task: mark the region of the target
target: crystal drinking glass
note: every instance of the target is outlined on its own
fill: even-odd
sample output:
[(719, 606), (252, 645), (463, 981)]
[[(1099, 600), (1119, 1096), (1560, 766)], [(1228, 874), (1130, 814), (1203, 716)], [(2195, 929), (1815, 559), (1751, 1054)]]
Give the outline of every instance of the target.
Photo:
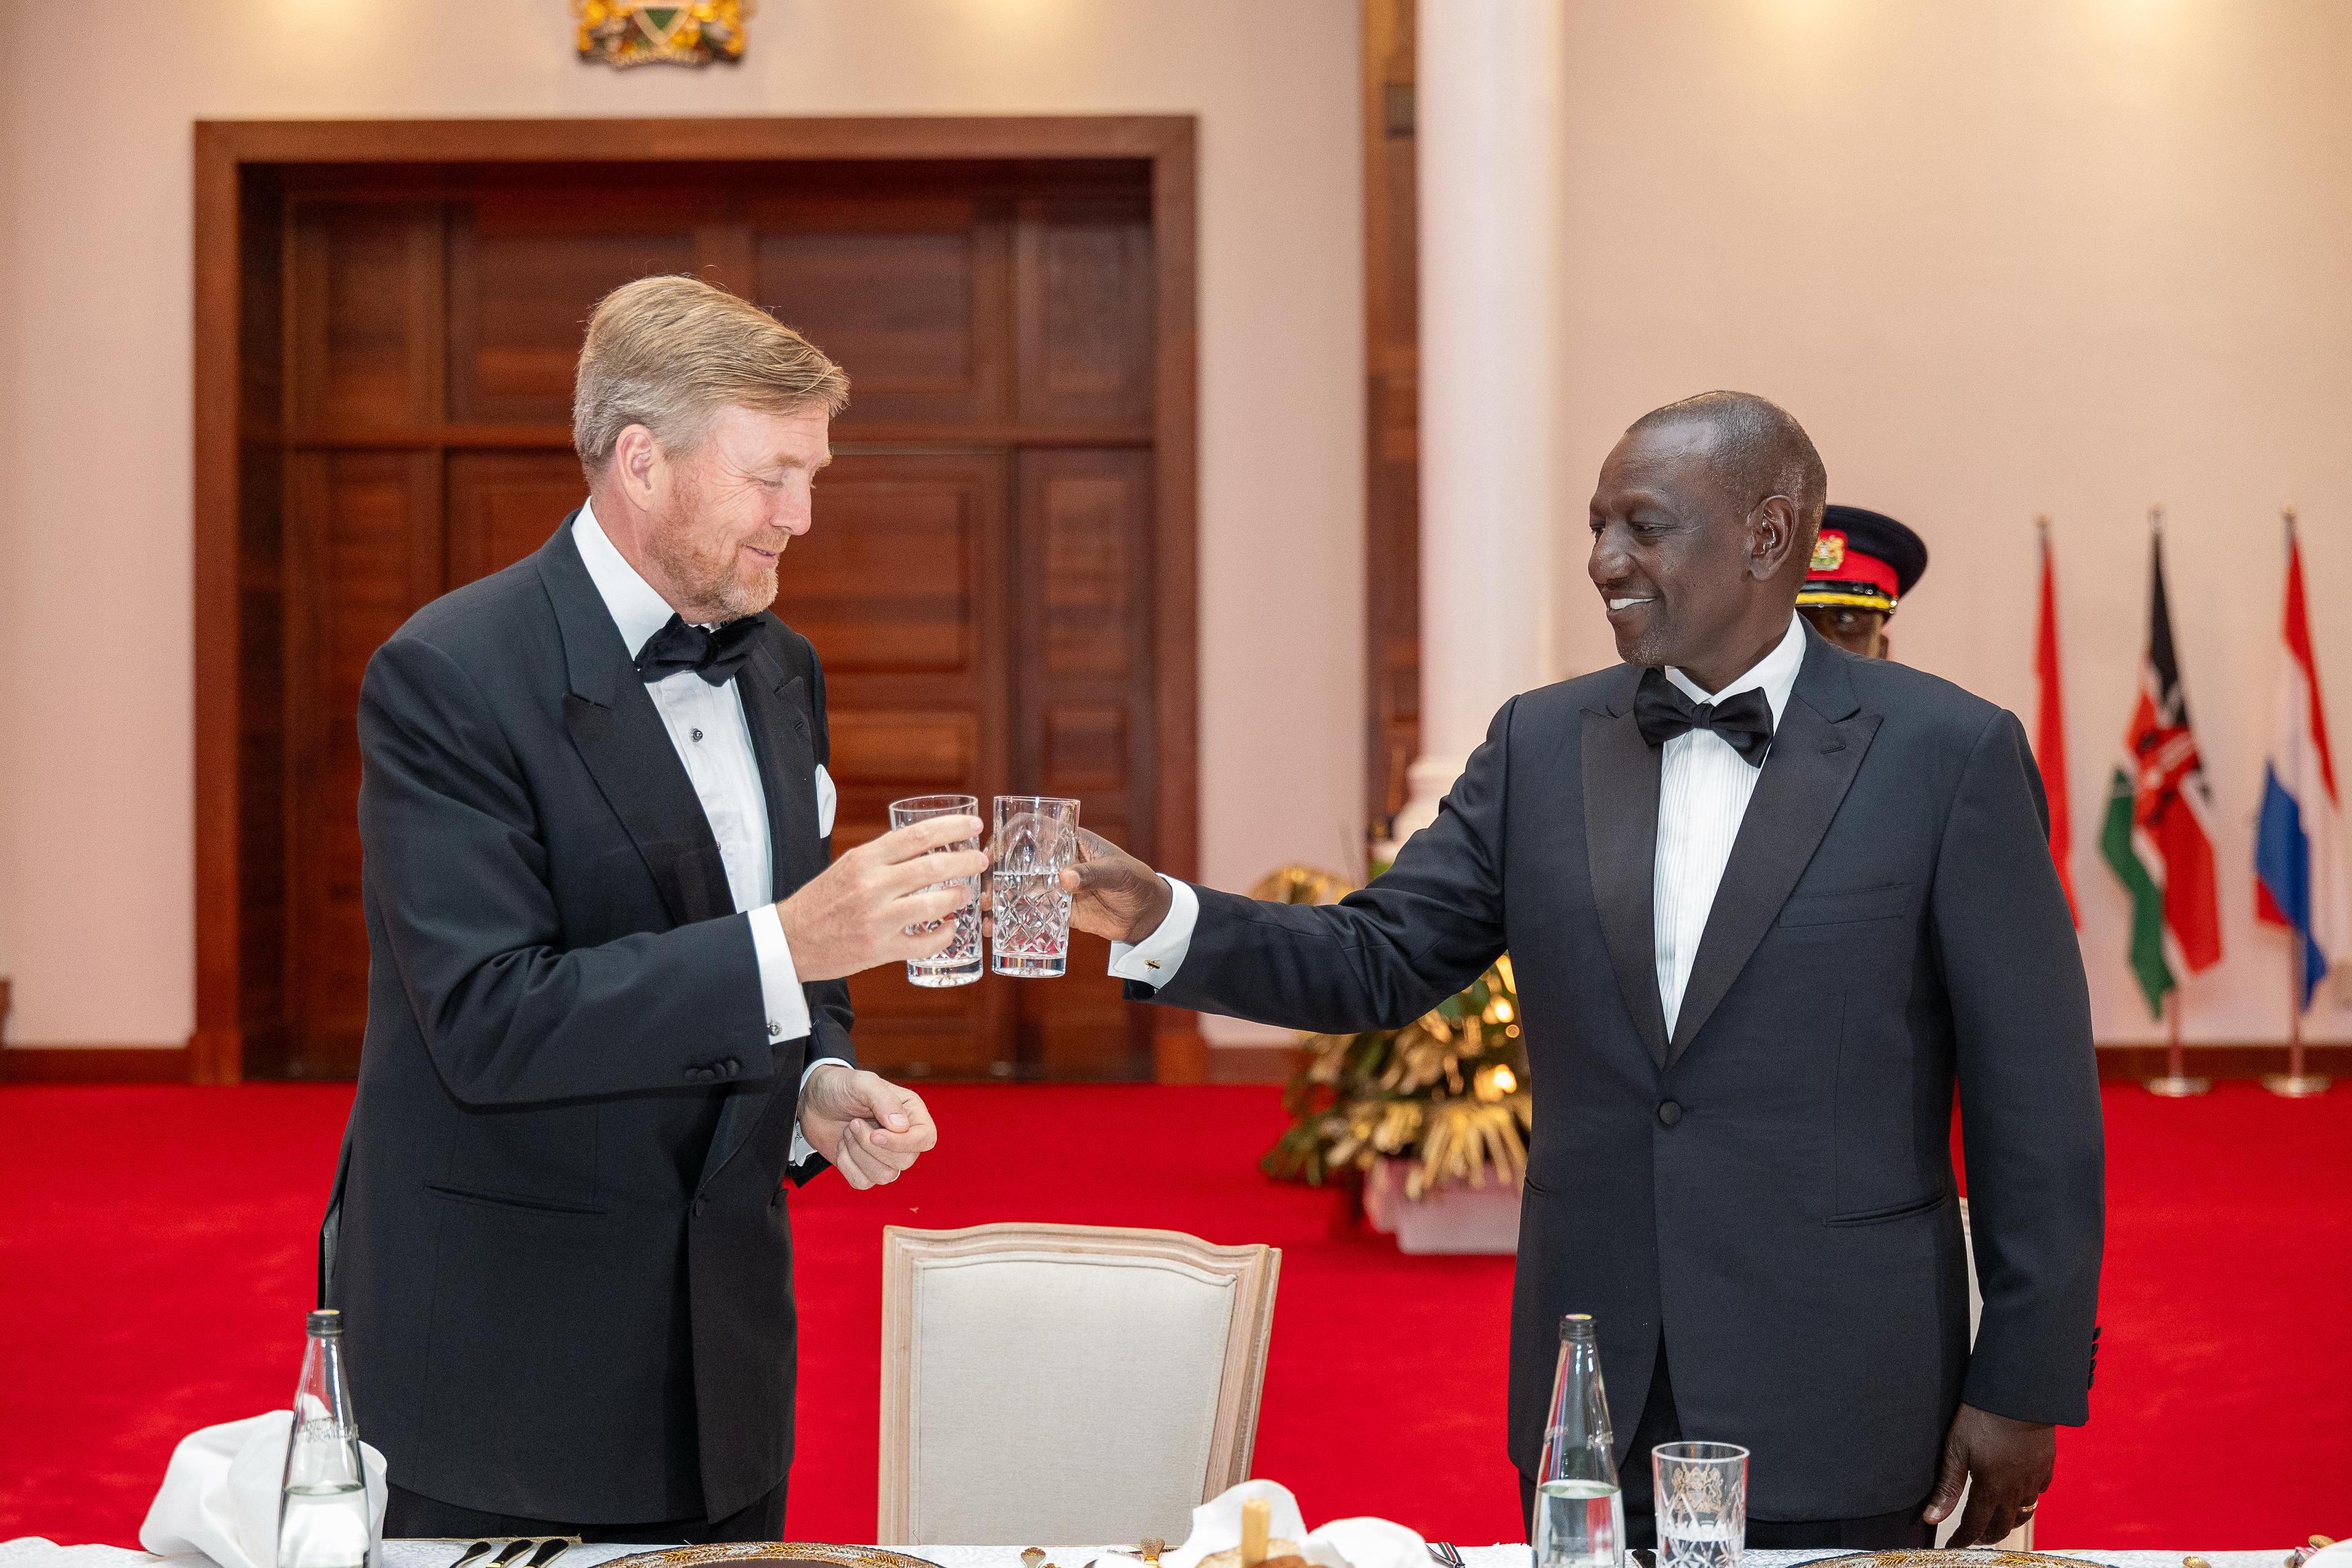
[(993, 802), (993, 835), (990, 848), (992, 868), (992, 966), (997, 973), (1023, 977), (1054, 977), (1065, 973), (1072, 899), (1060, 884), (1060, 872), (1076, 861), (1079, 802), (1066, 798), (1000, 795)]
[(1661, 1568), (1736, 1568), (1744, 1551), (1746, 1488), (1749, 1450), (1735, 1445), (1707, 1442), (1680, 1442), (1658, 1445), (1653, 1451), (1654, 1504)]
[[(910, 984), (925, 987), (958, 986), (977, 981), (982, 972), (978, 877), (951, 879), (932, 886), (962, 888), (970, 891), (971, 900), (948, 918), (953, 922), (954, 935), (947, 948), (932, 957), (908, 961), (906, 974)], [(889, 806), (890, 825), (894, 830), (917, 822), (947, 816), (979, 816), (976, 796), (959, 795), (932, 795), (895, 801)], [(977, 836), (940, 847), (932, 853), (978, 849)], [(945, 921), (918, 922), (921, 932), (938, 931)], [(908, 927), (908, 934), (916, 934), (919, 927)]]

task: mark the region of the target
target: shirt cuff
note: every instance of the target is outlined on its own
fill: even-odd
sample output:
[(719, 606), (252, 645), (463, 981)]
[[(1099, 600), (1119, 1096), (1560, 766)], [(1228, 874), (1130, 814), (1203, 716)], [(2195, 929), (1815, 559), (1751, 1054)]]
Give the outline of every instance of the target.
[[(796, 1115), (793, 1124), (788, 1165), (795, 1170), (815, 1157), (815, 1152), (803, 1135), (799, 1120)], [(824, 1057), (812, 1061), (805, 1066), (799, 1086), (804, 1088), (815, 1070), (828, 1065), (848, 1068), (852, 1065), (841, 1058)]]
[(761, 983), (767, 1038), (772, 1047), (808, 1036), (813, 1030), (808, 1005), (774, 904), (769, 902), (748, 913)]
[(1161, 876), (1171, 891), (1171, 906), (1158, 928), (1139, 943), (1112, 942), (1108, 973), (1113, 977), (1155, 986), (1164, 985), (1172, 980), (1184, 961), (1199, 914), (1198, 895), (1187, 882)]

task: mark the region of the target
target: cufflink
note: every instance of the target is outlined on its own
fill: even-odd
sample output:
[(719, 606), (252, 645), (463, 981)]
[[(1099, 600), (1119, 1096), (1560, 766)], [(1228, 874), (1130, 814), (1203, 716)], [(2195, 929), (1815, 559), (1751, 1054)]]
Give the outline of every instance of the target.
[(1157, 971), (1162, 966), (1159, 961), (1146, 961), (1146, 964), (1147, 968)]
[(767, 1034), (772, 1039), (781, 1037), (781, 1025), (772, 1019), (767, 1025)]

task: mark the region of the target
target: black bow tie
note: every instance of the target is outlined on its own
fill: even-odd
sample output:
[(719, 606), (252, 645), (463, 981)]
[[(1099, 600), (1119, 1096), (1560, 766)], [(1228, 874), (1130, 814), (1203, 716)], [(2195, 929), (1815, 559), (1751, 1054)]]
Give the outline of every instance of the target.
[(1645, 743), (1656, 747), (1692, 730), (1710, 730), (1733, 747), (1749, 765), (1760, 767), (1771, 741), (1774, 721), (1769, 700), (1760, 689), (1752, 688), (1717, 702), (1694, 702), (1659, 669), (1654, 668), (1643, 671), (1634, 700), (1635, 721)]
[(686, 624), (675, 614), (643, 647), (634, 662), (638, 676), (649, 684), (689, 669), (715, 687), (726, 683), (751, 657), (762, 624), (760, 616), (746, 616), (719, 626), (715, 632)]

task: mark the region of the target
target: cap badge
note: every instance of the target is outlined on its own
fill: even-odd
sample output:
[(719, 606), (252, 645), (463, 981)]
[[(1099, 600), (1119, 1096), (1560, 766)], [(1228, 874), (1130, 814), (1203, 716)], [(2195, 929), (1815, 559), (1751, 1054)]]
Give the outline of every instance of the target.
[(1810, 571), (1816, 573), (1837, 570), (1843, 563), (1846, 555), (1847, 542), (1845, 534), (1825, 531), (1818, 534), (1811, 560)]

